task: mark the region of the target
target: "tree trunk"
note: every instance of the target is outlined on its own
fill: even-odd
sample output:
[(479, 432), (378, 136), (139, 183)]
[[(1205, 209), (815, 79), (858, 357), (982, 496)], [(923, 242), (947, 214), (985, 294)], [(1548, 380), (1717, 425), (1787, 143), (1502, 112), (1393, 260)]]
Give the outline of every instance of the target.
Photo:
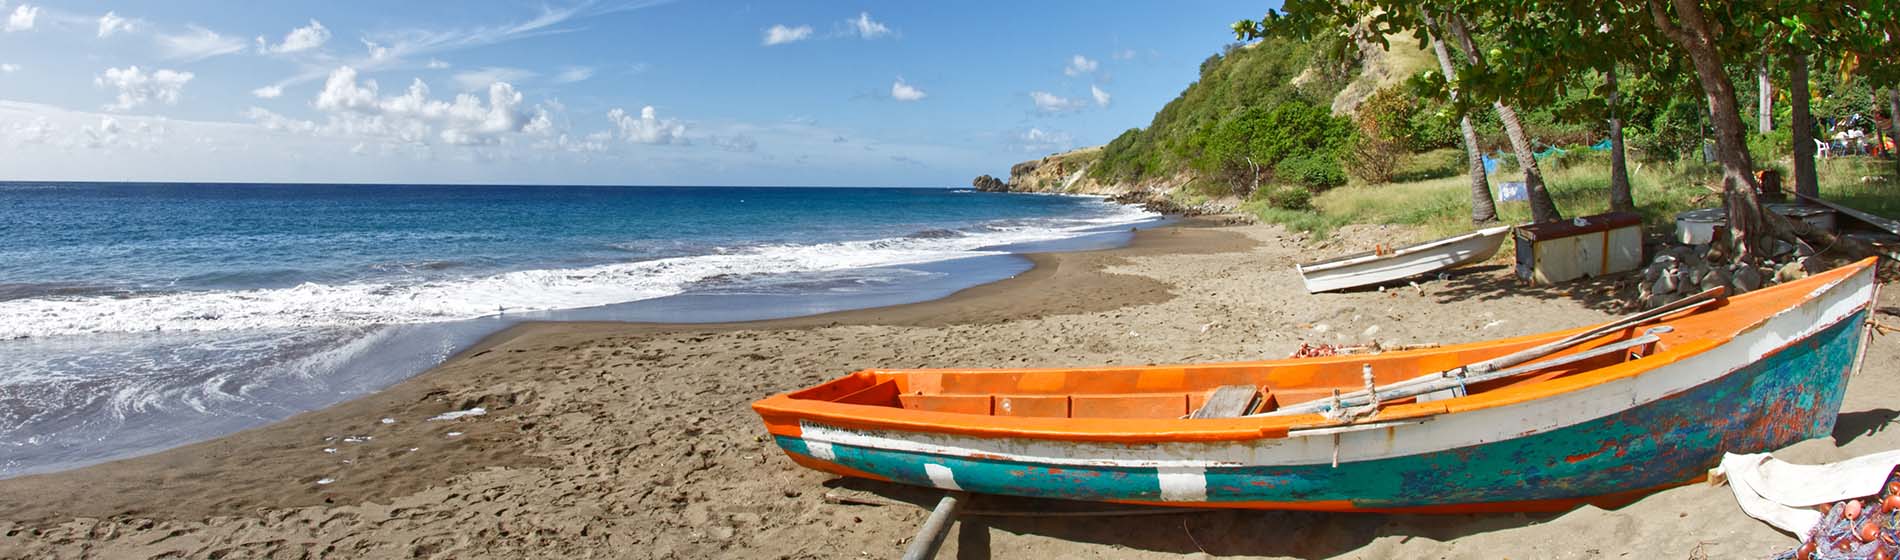
[(1757, 195), (1759, 187), (1746, 145), (1745, 128), (1741, 120), (1733, 83), (1728, 74), (1698, 0), (1669, 0), (1681, 22), (1680, 26), (1673, 23), (1660, 0), (1648, 0), (1649, 11), (1657, 27), (1689, 54), (1707, 103), (1715, 134), (1717, 158), (1723, 168), (1723, 189), (1731, 239), (1736, 241), (1735, 261), (1745, 262), (1767, 256), (1769, 231)]
[[(1493, 105), (1502, 122), (1524, 176), (1533, 222), (1541, 223), (1561, 220), (1562, 216), (1546, 189), (1541, 171), (1520, 121), (1513, 109), (1500, 101), (1494, 101)], [(1461, 16), (1450, 14), (1447, 23), (1451, 32), (1459, 41), (1468, 63), (1476, 67), (1482, 67), (1483, 62)]]
[[(1871, 156), (1884, 148), (1886, 139), (1884, 136), (1885, 132), (1879, 128), (1876, 120), (1873, 127), (1876, 133), (1875, 148), (1867, 151)], [(1870, 83), (1870, 109), (1876, 109), (1879, 105), (1880, 99), (1878, 87)], [(1873, 115), (1870, 117), (1877, 117), (1877, 115)]]
[(1772, 120), (1772, 88), (1767, 57), (1765, 55), (1758, 66), (1757, 76), (1758, 80), (1758, 132), (1762, 135), (1766, 135), (1772, 132), (1773, 125)]
[[(1488, 183), (1488, 177), (1483, 162), (1483, 156), (1479, 149), (1475, 128), (1468, 115), (1460, 115), (1460, 126), (1467, 157), (1470, 186), (1471, 218), (1474, 224), (1483, 224), (1498, 221), (1496, 207)], [(1430, 40), (1441, 70), (1448, 80), (1456, 75), (1454, 65), (1444, 44), (1438, 38), (1439, 30), (1429, 8), (1421, 6), (1421, 12), (1428, 31)], [(1451, 92), (1451, 99), (1455, 104), (1459, 92), (1454, 88)]]
[(1810, 112), (1807, 55), (1797, 52), (1790, 55), (1789, 59), (1793, 157), (1795, 192), (1800, 195), (1819, 197), (1815, 157), (1817, 147), (1813, 135), (1815, 126)]
[(1607, 85), (1611, 90), (1608, 98), (1609, 112), (1608, 120), (1611, 150), (1610, 205), (1611, 211), (1624, 212), (1633, 212), (1636, 208), (1632, 197), (1630, 181), (1628, 177), (1623, 129), (1619, 106), (1620, 98), (1615, 67), (1613, 65), (1605, 75)]
[[(1892, 133), (1890, 137), (1895, 139), (1896, 147), (1900, 147), (1900, 82), (1889, 86), (1889, 110), (1890, 126)], [(1896, 180), (1900, 180), (1900, 153), (1889, 153), (1895, 164)]]

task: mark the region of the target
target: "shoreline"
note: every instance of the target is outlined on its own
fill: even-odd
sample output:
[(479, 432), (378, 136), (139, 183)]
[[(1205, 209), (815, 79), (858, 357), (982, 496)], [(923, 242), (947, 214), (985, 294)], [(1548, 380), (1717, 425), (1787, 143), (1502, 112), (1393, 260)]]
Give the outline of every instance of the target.
[[(309, 492), (282, 496), (263, 505), (213, 498), (214, 489), (187, 489), (182, 493), (207, 500), (177, 500), (172, 508), (147, 508), (132, 504), (168, 501), (148, 494), (152, 486), (166, 486), (155, 493), (180, 494), (175, 481), (215, 478), (225, 485), (233, 472), (221, 463), (250, 449), (283, 449), (269, 441), (306, 440), (324, 431), (324, 449), (337, 448), (346, 437), (388, 431), (376, 411), (398, 410), (420, 418), (485, 405), (496, 412), (517, 401), (518, 395), (491, 395), (457, 401), (398, 398), (430, 395), (455, 381), (467, 362), (522, 339), (582, 338), (692, 332), (729, 332), (743, 330), (791, 330), (843, 325), (884, 326), (934, 326), (970, 322), (996, 322), (1048, 313), (1084, 312), (1166, 299), (1166, 286), (1139, 278), (1100, 273), (1104, 262), (1123, 256), (1194, 251), (1185, 244), (1203, 242), (1207, 236), (1182, 231), (1212, 232), (1205, 221), (1186, 221), (1138, 231), (1127, 245), (1117, 248), (1067, 252), (1024, 253), (1017, 255), (1031, 261), (1029, 270), (1002, 280), (976, 285), (933, 300), (776, 319), (706, 323), (654, 323), (602, 321), (523, 321), (488, 334), (437, 365), (370, 394), (290, 416), (276, 422), (156, 452), (53, 472), (29, 474), (0, 481), (0, 521), (41, 523), (63, 517), (154, 516), (193, 519), (244, 510), (248, 506), (294, 507), (356, 503), (420, 489), (411, 484), (380, 486), (370, 493)], [(1071, 298), (1044, 302), (1046, 307), (1021, 309), (1022, 295), (1051, 283), (1082, 290), (1107, 290), (1132, 295), (1112, 302)], [(31, 495), (49, 491), (77, 498), (62, 504), (37, 504)], [(427, 469), (429, 476), (404, 478), (418, 483), (427, 478), (444, 479), (467, 471), (461, 468)], [(539, 463), (519, 457), (494, 456), (501, 461), (486, 466), (527, 466)], [(269, 466), (286, 457), (252, 457), (247, 467)], [(481, 430), (465, 430), (462, 436), (472, 440), (501, 435)], [(1228, 238), (1213, 251), (1236, 249), (1246, 244)], [(306, 486), (324, 477), (315, 475), (297, 479)], [(174, 472), (173, 476), (155, 477), (144, 474), (154, 471)]]
[[(688, 285), (680, 293), (586, 307), (522, 311), (460, 319), (380, 325), (364, 329), (312, 326), (289, 330), (185, 332), (139, 342), (140, 333), (95, 333), (107, 346), (61, 348), (60, 337), (12, 342), (19, 366), (1, 375), (19, 374), (28, 379), (58, 379), (60, 375), (116, 380), (66, 390), (55, 382), (26, 388), (50, 409), (22, 408), (29, 418), (0, 443), (18, 453), (0, 456), (0, 479), (57, 472), (159, 452), (282, 421), (298, 413), (325, 408), (384, 389), (462, 355), (481, 340), (523, 322), (636, 322), (678, 320), (715, 323), (737, 319), (775, 318), (933, 300), (967, 287), (1004, 279), (1033, 267), (1035, 261), (1019, 256), (1029, 251), (1068, 251), (1125, 245), (1132, 237), (1128, 226), (1151, 227), (1167, 220), (1148, 218), (1122, 226), (1062, 231), (1063, 237), (996, 244), (952, 258), (908, 264), (880, 264), (831, 272), (832, 276), (866, 279), (840, 287), (746, 290), (744, 280)], [(137, 372), (157, 382), (138, 384), (139, 376), (100, 367), (67, 364), (114, 363), (99, 356), (138, 358), (201, 348), (238, 348), (220, 353), (205, 353)], [(272, 342), (271, 333), (322, 343), (313, 351)], [(47, 377), (29, 366), (41, 358), (54, 367)], [(71, 412), (56, 409), (56, 403), (76, 403)], [(254, 346), (217, 344), (227, 340), (242, 340)], [(143, 392), (127, 397), (123, 387), (136, 387)], [(118, 395), (108, 402), (93, 395)], [(822, 272), (813, 283), (828, 281)]]
[[(1031, 271), (933, 301), (785, 319), (715, 324), (532, 323), (495, 333), (446, 363), (375, 394), (214, 440), (118, 462), (0, 481), (0, 557), (287, 555), (370, 557), (828, 557), (897, 554), (927, 512), (932, 493), (898, 485), (834, 477), (792, 464), (760, 428), (750, 402), (867, 367), (1024, 367), (1238, 361), (1280, 358), (1304, 342), (1454, 343), (1516, 336), (1599, 322), (1618, 313), (1603, 309), (1602, 285), (1587, 282), (1548, 288), (1516, 287), (1506, 267), (1483, 266), (1411, 286), (1317, 296), (1305, 293), (1291, 264), (1410, 235), (1407, 229), (1352, 225), (1320, 247), (1275, 225), (1221, 226), (1192, 222), (1141, 231), (1126, 248), (1033, 255)], [(973, 517), (960, 520), (943, 553), (984, 557), (1171, 557), (1198, 552), (1276, 557), (1494, 558), (1503, 550), (1534, 557), (1648, 555), (1768, 556), (1796, 542), (1740, 512), (1728, 488), (1690, 485), (1655, 493), (1614, 511), (1588, 507), (1557, 514), (1437, 515), (1330, 514), (1266, 511), (1181, 511), (1131, 517)], [(1835, 434), (1775, 453), (1796, 463), (1828, 461), (1900, 446), (1892, 402), (1900, 402), (1900, 371), (1868, 366), (1852, 379)], [(971, 507), (981, 510), (1126, 509), (1118, 506), (978, 496)], [(1866, 364), (1900, 360), (1900, 345), (1874, 338)], [(868, 493), (895, 507), (838, 504), (826, 495)], [(430, 417), (480, 406), (487, 414), (443, 422)], [(1897, 292), (1882, 296), (1880, 306), (1900, 305)]]

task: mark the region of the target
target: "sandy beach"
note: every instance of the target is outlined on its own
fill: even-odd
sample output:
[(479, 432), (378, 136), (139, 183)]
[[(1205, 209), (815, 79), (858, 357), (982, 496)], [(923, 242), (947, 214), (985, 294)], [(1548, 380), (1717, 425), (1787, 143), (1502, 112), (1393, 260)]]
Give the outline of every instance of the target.
[[(1128, 248), (1031, 256), (1037, 267), (1014, 278), (930, 302), (782, 320), (707, 325), (535, 323), (501, 332), (439, 367), (370, 396), (211, 441), (84, 469), (0, 480), (0, 558), (150, 558), (895, 557), (935, 496), (927, 491), (834, 477), (796, 466), (772, 445), (748, 403), (864, 367), (984, 367), (1227, 361), (1284, 357), (1303, 342), (1404, 344), (1482, 340), (1591, 324), (1616, 315), (1605, 284), (1585, 283), (1542, 289), (1517, 288), (1496, 263), (1409, 287), (1314, 296), (1303, 292), (1293, 263), (1410, 237), (1407, 229), (1352, 226), (1318, 247), (1276, 226), (1194, 222), (1140, 232)], [(1148, 511), (1132, 516), (970, 516), (955, 529), (940, 558), (1056, 558), (1212, 556), (1414, 558), (1763, 557), (1790, 547), (1796, 540), (1742, 514), (1727, 489), (1697, 484), (1667, 490), (1613, 511), (1588, 507), (1560, 514), (1438, 516), (1221, 511)], [(1876, 336), (1832, 435), (1779, 452), (1786, 459), (1816, 463), (1900, 446), (1900, 434), (1887, 428), (1900, 413), (1900, 343)], [(970, 507), (987, 512), (1127, 510), (1106, 506), (979, 497)], [(827, 493), (901, 502), (882, 506), (836, 503)], [(478, 407), (486, 414), (432, 421), (438, 415)], [(1891, 311), (1900, 295), (1889, 289), (1878, 304)]]

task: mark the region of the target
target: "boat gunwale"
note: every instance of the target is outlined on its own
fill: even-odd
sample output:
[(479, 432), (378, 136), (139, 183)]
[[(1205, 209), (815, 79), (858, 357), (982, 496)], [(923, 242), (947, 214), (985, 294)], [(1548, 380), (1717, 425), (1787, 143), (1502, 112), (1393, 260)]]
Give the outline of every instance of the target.
[[(1146, 443), (1229, 441), (1288, 437), (1291, 430), (1346, 426), (1355, 422), (1331, 421), (1316, 413), (1281, 416), (1210, 419), (1134, 418), (998, 417), (791, 398), (791, 392), (777, 394), (752, 404), (771, 427), (773, 415), (845, 428), (951, 434), (978, 437), (1024, 438), (1056, 441)], [(1358, 422), (1382, 422), (1478, 411), (1527, 403), (1637, 376), (1724, 346), (1743, 334), (1764, 327), (1772, 318), (1812, 302), (1872, 267), (1869, 259), (1816, 275), (1829, 278), (1804, 293), (1793, 289), (1799, 281), (1735, 297), (1774, 297), (1768, 293), (1801, 299), (1798, 303), (1774, 307), (1726, 335), (1676, 341), (1668, 348), (1645, 357), (1536, 383), (1505, 387), (1452, 399), (1390, 406)], [(1453, 352), (1479, 347), (1552, 340), (1591, 328), (1587, 327), (1442, 347), (1379, 354), (1377, 360)], [(988, 371), (1067, 371), (1147, 369), (1143, 367), (1104, 366), (1092, 368), (937, 369), (862, 370), (850, 376), (923, 372)], [(1302, 363), (1363, 362), (1372, 357), (1347, 355), (1328, 358), (1156, 366), (1169, 368), (1224, 367)], [(1640, 326), (1600, 336), (1599, 342), (1629, 336)], [(1666, 322), (1719, 311), (1730, 302), (1714, 309), (1690, 314), (1672, 314)], [(1764, 355), (1771, 356), (1804, 339), (1794, 339)], [(778, 435), (796, 436), (800, 434), (773, 432)], [(1874, 305), (1871, 299), (1859, 307)]]
[(1475, 239), (1497, 236), (1501, 245), (1503, 236), (1516, 226), (1510, 225), (1503, 225), (1473, 231), (1455, 236), (1422, 242), (1395, 249), (1391, 252), (1382, 255), (1374, 251), (1364, 251), (1308, 263), (1297, 264), (1296, 268), (1303, 276), (1310, 272), (1323, 272), (1350, 266), (1410, 255), (1424, 250)]

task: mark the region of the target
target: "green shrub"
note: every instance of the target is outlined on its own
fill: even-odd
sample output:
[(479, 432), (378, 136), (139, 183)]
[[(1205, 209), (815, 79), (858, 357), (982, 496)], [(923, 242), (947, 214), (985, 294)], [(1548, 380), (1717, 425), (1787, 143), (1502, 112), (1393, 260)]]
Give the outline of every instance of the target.
[(1766, 164), (1789, 156), (1792, 152), (1792, 132), (1783, 128), (1772, 131), (1769, 135), (1750, 134), (1747, 138), (1747, 146), (1753, 161), (1758, 164)]
[(1587, 146), (1578, 145), (1564, 147), (1565, 152), (1550, 157), (1540, 162), (1543, 166), (1553, 170), (1571, 168), (1586, 165), (1602, 164), (1606, 169), (1610, 158), (1610, 152), (1593, 150)]
[(1457, 176), (1467, 172), (1466, 152), (1459, 148), (1442, 148), (1421, 153), (1413, 154), (1403, 160), (1394, 173), (1393, 182), (1413, 182)]
[(1347, 168), (1351, 175), (1366, 183), (1373, 184), (1386, 183), (1393, 180), (1401, 163), (1409, 157), (1399, 141), (1363, 134), (1357, 137), (1345, 157)]
[(1305, 187), (1297, 185), (1286, 185), (1282, 184), (1266, 189), (1265, 200), (1271, 207), (1292, 210), (1311, 210), (1313, 193)]
[(1323, 190), (1346, 184), (1346, 176), (1336, 159), (1329, 153), (1309, 153), (1283, 159), (1274, 168), (1274, 173), (1277, 180), (1303, 186), (1315, 190)]

